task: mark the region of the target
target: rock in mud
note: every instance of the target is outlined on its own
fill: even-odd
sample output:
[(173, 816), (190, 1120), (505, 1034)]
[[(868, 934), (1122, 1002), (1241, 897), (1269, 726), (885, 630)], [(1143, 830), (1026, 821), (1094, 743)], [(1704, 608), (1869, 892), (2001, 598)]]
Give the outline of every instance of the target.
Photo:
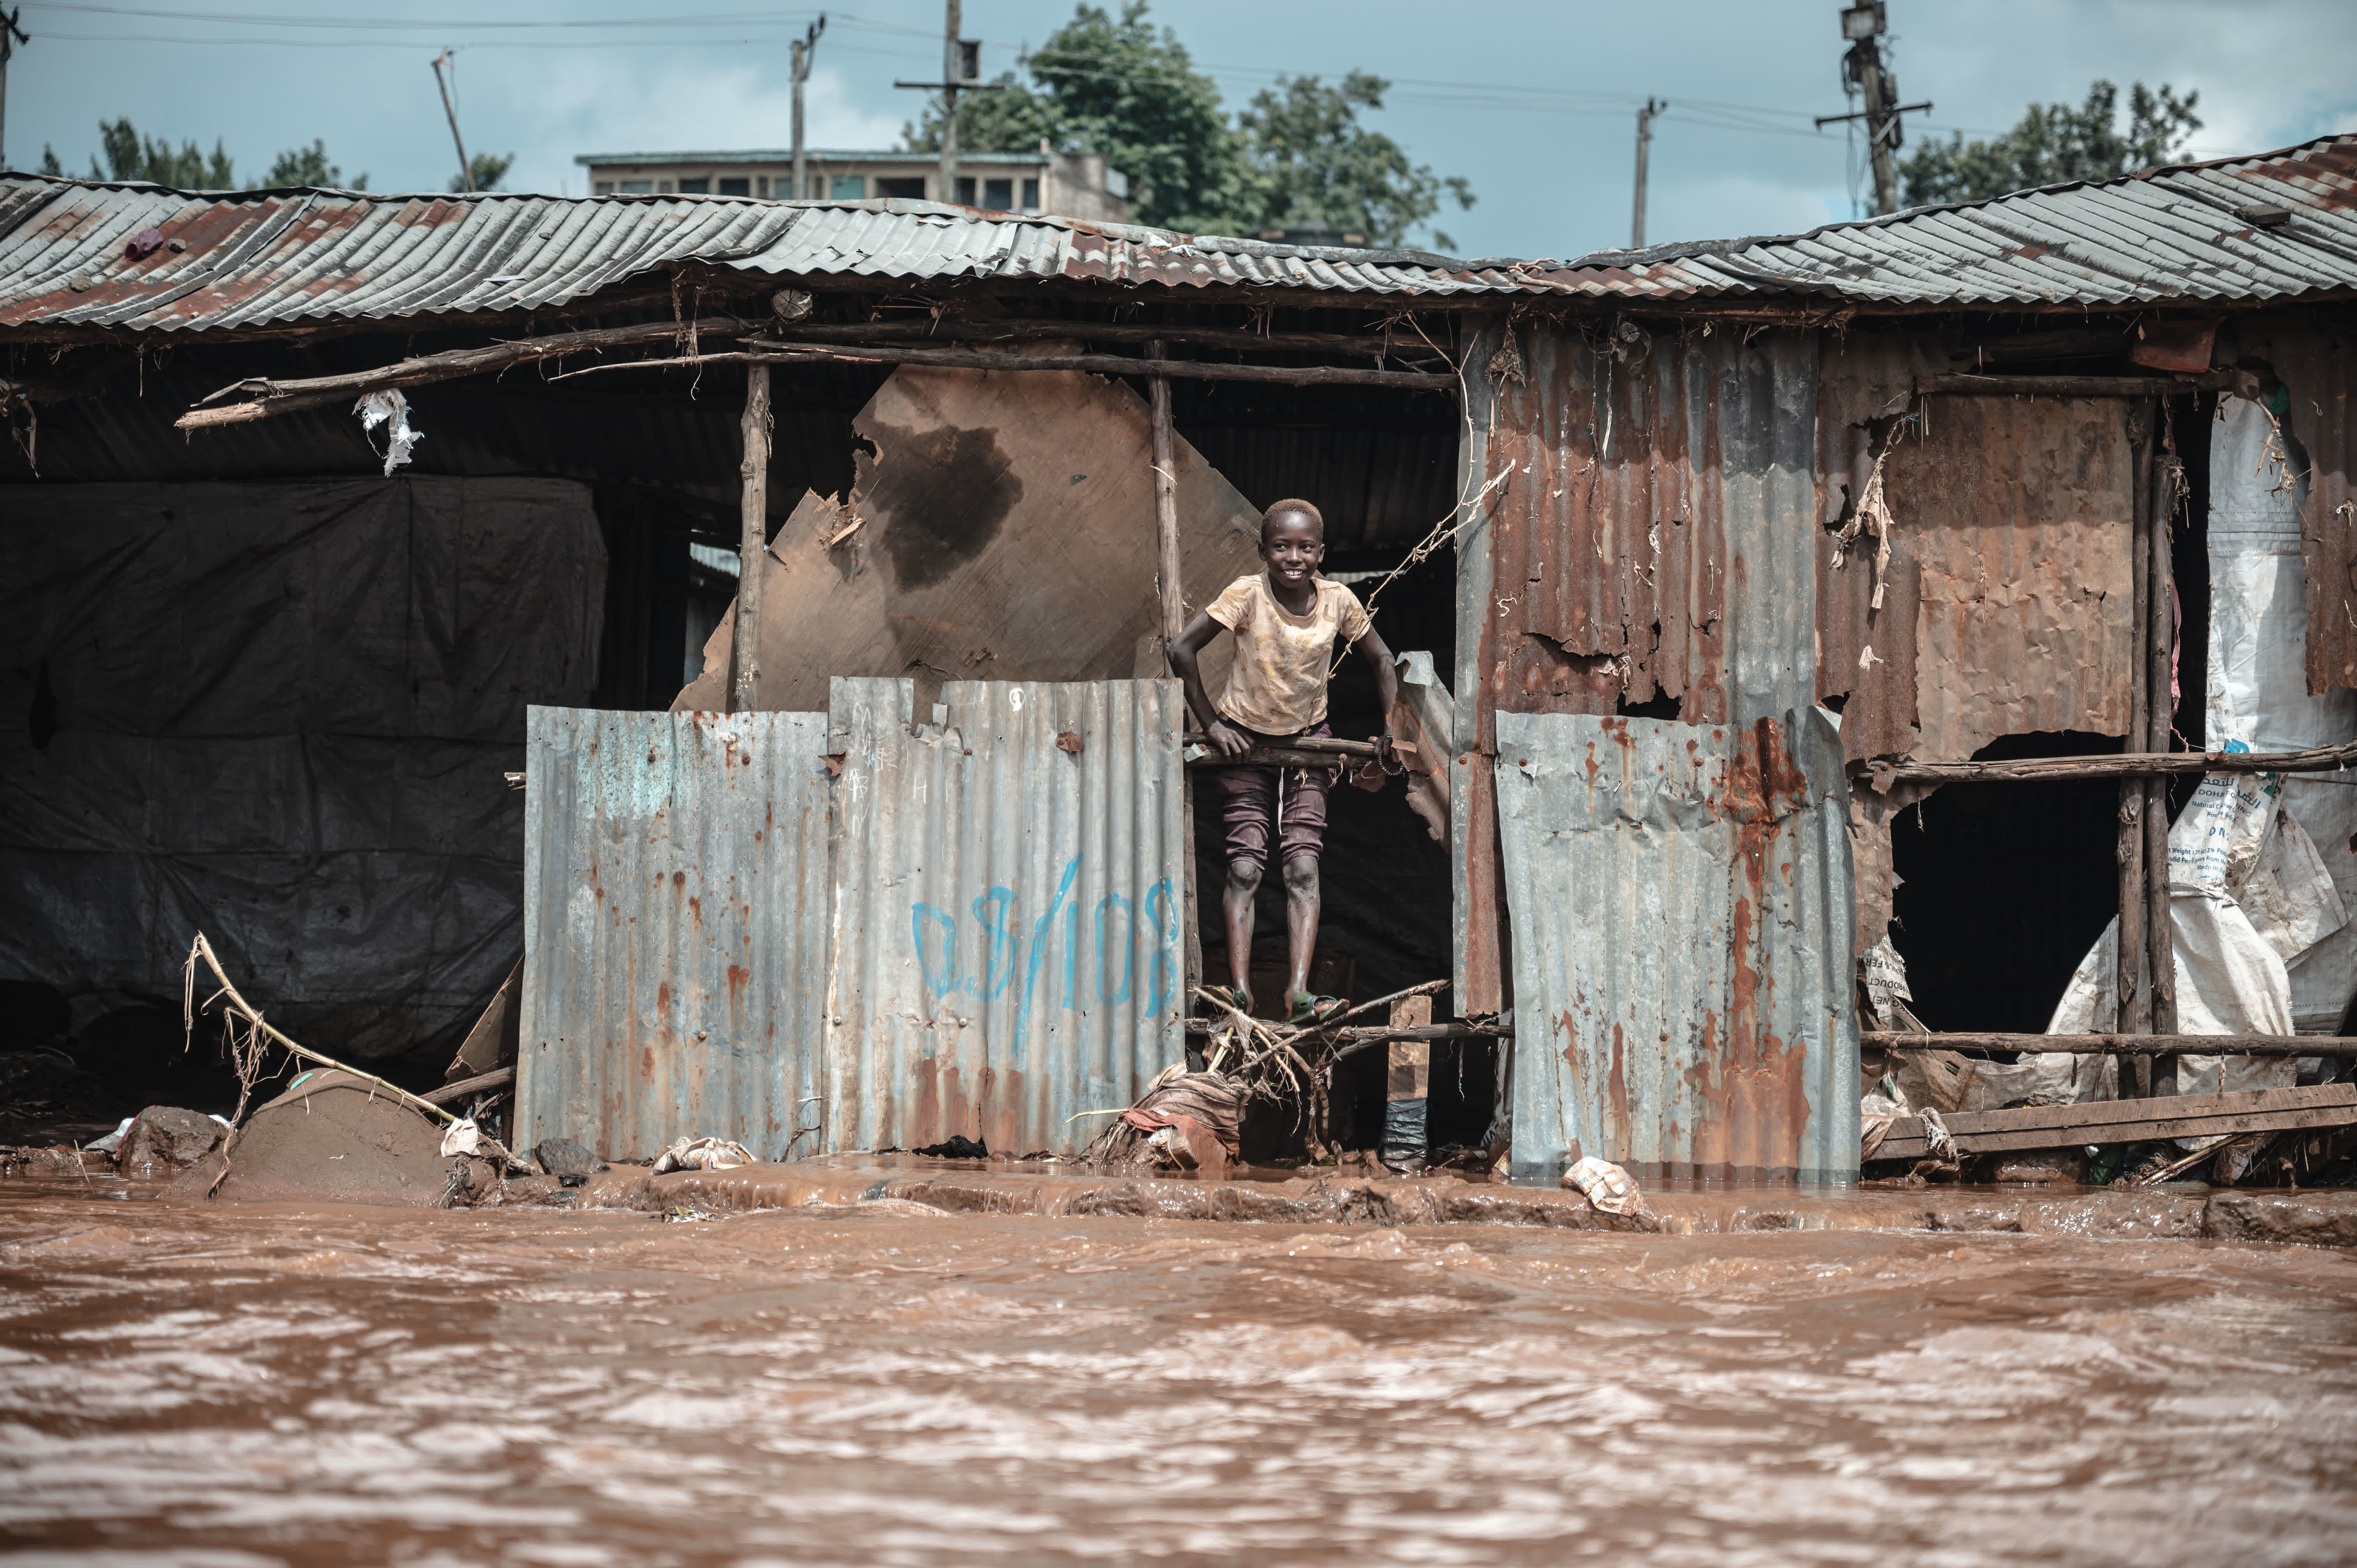
[(314, 1201), (430, 1207), (444, 1203), (452, 1163), (440, 1155), (441, 1130), (436, 1124), (365, 1079), (330, 1069), (302, 1073), (285, 1093), (254, 1111), (232, 1139), (186, 1172), (165, 1195), (169, 1198), (211, 1197), (233, 1201)]
[(147, 1176), (172, 1174), (196, 1165), (221, 1141), (227, 1130), (210, 1116), (178, 1107), (152, 1106), (141, 1112), (124, 1138), (118, 1155), (118, 1170), (126, 1176)]
[(607, 1163), (582, 1144), (569, 1138), (559, 1137), (543, 1140), (533, 1151), (533, 1156), (545, 1174), (555, 1176), (587, 1176), (608, 1168)]

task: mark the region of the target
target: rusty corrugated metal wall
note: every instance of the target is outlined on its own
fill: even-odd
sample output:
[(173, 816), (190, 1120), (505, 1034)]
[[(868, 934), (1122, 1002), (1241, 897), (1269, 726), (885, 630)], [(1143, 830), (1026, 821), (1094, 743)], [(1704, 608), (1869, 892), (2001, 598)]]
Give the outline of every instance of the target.
[(1517, 1179), (1551, 1181), (1583, 1153), (1625, 1165), (1643, 1182), (1667, 1177), (1852, 1179), (1858, 1169), (1858, 1043), (1853, 1009), (1846, 779), (1840, 740), (1824, 716), (1808, 708), (1744, 725), (1511, 713), (1499, 714), (1498, 803), (1512, 926), (1515, 996), (1512, 1171)]
[(839, 678), (832, 683), (832, 751), (843, 756), (833, 971), (825, 1051), (826, 1146), (836, 1149), (920, 1146), (960, 1133), (1009, 1153), (1077, 1152), (1103, 1124), (1076, 1113), (1125, 1108), (1183, 1051), (1185, 875), (1179, 685), (1175, 682), (948, 682), (934, 721), (910, 732), (911, 682)]
[(1491, 319), (1469, 333), (1468, 495), (1483, 493), (1483, 518), (1460, 538), (1458, 670), (1460, 756), (1454, 800), (1460, 926), (1456, 979), (1460, 1013), (1498, 1012), (1506, 1004), (1505, 918), (1498, 898), (1494, 788), (1484, 760), (1497, 756), (1496, 715), (1504, 713), (1604, 714), (1666, 694), (1687, 723), (1741, 723), (1804, 707), (1815, 698), (1817, 335), (1800, 331), (1653, 334), (1632, 324), (1506, 324)]
[(610, 1158), (645, 1157), (679, 1137), (712, 1134), (740, 1140), (764, 1159), (780, 1157), (801, 1131), (797, 1154), (814, 1152), (828, 901), (826, 714), (624, 713), (534, 707), (528, 712), (524, 970), (517, 1102), (518, 1147), (561, 1134), (591, 1143)]

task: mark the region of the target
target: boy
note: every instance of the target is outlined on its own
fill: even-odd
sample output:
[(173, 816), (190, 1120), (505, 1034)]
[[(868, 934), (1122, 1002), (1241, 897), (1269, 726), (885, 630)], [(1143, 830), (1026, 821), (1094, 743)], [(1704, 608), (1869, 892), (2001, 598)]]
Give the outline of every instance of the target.
[[(1189, 623), (1169, 647), (1169, 660), (1211, 746), (1228, 758), (1304, 737), (1329, 736), (1327, 686), (1336, 641), (1355, 647), (1375, 674), (1383, 714), (1391, 714), (1398, 699), (1393, 658), (1351, 589), (1315, 575), (1324, 555), (1321, 514), (1308, 501), (1285, 499), (1265, 511), (1258, 548), (1266, 572), (1239, 578)], [(1228, 866), (1223, 902), (1232, 998), (1242, 1010), (1251, 1009), (1249, 972), (1256, 895), (1273, 832), (1277, 840), (1286, 895), (1289, 968), (1286, 1013), (1293, 1023), (1318, 1022), (1342, 1010), (1340, 1000), (1311, 994), (1308, 983), (1320, 916), (1318, 865), (1333, 768), (1232, 765), (1214, 769), (1222, 805)], [(1202, 684), (1197, 655), (1223, 628), (1236, 636), (1237, 649), (1225, 690), (1216, 709)]]

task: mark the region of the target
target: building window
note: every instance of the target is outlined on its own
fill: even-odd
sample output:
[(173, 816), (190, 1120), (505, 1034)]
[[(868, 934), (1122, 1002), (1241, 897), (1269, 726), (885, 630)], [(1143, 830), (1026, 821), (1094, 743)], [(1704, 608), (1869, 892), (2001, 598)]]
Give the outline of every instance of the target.
[(751, 195), (750, 177), (722, 177), (717, 180), (716, 194), (726, 196), (746, 197)]
[(975, 180), (970, 177), (959, 177), (955, 182), (955, 204), (972, 207), (975, 201)]
[(667, 178), (656, 181), (656, 192), (663, 194), (673, 193), (673, 182)]
[(608, 196), (613, 194), (617, 188), (614, 181), (597, 181), (594, 188), (596, 196)]
[(651, 179), (626, 179), (619, 182), (617, 188), (620, 194), (642, 194), (652, 193), (654, 187)]
[(832, 177), (829, 194), (832, 199), (844, 200), (860, 200), (866, 198), (865, 177), (855, 175)]
[(767, 199), (771, 195), (771, 185), (770, 177), (762, 176), (756, 178), (756, 192), (760, 198)]
[(879, 196), (886, 199), (925, 199), (925, 181), (921, 177), (912, 177), (879, 178), (877, 184)]
[(1009, 210), (1014, 205), (1014, 181), (1010, 178), (993, 178), (984, 181), (984, 207), (996, 210)]
[(1025, 210), (1037, 212), (1040, 208), (1040, 181), (1036, 178), (1026, 178), (1022, 183), (1023, 194), (1022, 206)]
[(681, 194), (709, 194), (711, 190), (711, 182), (709, 177), (699, 177), (691, 178), (683, 177), (679, 181), (678, 189)]

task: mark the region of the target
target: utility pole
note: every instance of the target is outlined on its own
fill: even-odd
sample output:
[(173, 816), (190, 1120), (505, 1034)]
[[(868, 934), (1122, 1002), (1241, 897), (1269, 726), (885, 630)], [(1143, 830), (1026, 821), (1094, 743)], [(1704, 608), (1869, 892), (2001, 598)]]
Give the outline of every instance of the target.
[(791, 199), (802, 199), (809, 196), (805, 173), (804, 98), (812, 55), (825, 26), (826, 16), (823, 12), (808, 29), (805, 38), (791, 45)]
[(1631, 250), (1641, 250), (1644, 247), (1647, 197), (1649, 148), (1652, 134), (1651, 127), (1653, 118), (1669, 105), (1650, 96), (1637, 115)]
[(22, 6), (18, 5), (15, 11), (0, 11), (0, 168), (7, 167), (5, 152), (5, 97), (7, 67), (17, 43), (28, 44), (30, 40), (20, 26)]
[(992, 85), (980, 81), (980, 40), (960, 38), (961, 0), (946, 0), (943, 81), (936, 82), (895, 81), (896, 88), (941, 91), (942, 109), (938, 199), (945, 203), (957, 202), (957, 105), (961, 93), (992, 90)]
[(1884, 63), (1878, 40), (1888, 31), (1884, 0), (1857, 0), (1841, 13), (1843, 37), (1852, 44), (1843, 61), (1844, 91), (1862, 95), (1863, 108), (1856, 113), (1817, 117), (1816, 126), (1863, 120), (1867, 126), (1877, 215), (1887, 215), (1899, 209), (1893, 155), (1904, 139), (1900, 117), (1905, 113), (1928, 112), (1933, 106), (1928, 102), (1900, 106), (1895, 77)]
[[(431, 62), (459, 160), (462, 188), (470, 194), (475, 191), (471, 165), (463, 144), (448, 88), (444, 77), (443, 66), (449, 59), (450, 50), (446, 47)], [(454, 73), (456, 62), (451, 62)]]

